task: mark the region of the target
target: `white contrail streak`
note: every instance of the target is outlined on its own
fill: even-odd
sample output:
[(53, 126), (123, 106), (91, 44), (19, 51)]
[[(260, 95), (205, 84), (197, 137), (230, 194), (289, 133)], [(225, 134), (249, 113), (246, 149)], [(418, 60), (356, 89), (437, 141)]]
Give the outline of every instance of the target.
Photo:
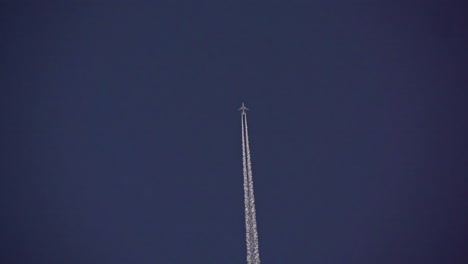
[(248, 180), (249, 176), (247, 167), (246, 154), (245, 136), (244, 121), (244, 114), (241, 115), (242, 121), (242, 142), (243, 164), (244, 187), (244, 194), (245, 216), (246, 236), (247, 258), (247, 263), (252, 264), (252, 260), (253, 256), (252, 254), (251, 231), (250, 206), (249, 191), (249, 182)]
[(247, 264), (260, 264), (259, 252), (258, 237), (255, 204), (251, 161), (249, 141), (248, 133), (247, 118), (245, 111), (243, 111), (241, 115), (242, 127), (242, 137), (243, 165), (244, 187), (245, 220), (246, 230)]
[(250, 215), (252, 236), (253, 263), (258, 264), (260, 263), (259, 250), (258, 235), (256, 217), (255, 201), (254, 192), (252, 170), (249, 139), (248, 133), (247, 116), (244, 112), (245, 128), (245, 142), (246, 148), (245, 148), (247, 156), (247, 168), (248, 176), (249, 184), (248, 182), (249, 190), (249, 195)]

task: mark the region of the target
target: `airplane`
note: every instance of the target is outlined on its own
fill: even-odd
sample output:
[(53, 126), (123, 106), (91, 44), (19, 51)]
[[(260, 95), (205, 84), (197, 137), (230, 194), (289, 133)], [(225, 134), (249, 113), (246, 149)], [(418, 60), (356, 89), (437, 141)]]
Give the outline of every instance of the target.
[(240, 112), (241, 110), (244, 115), (245, 111), (246, 110), (250, 110), (246, 107), (245, 106), (243, 102), (241, 108), (238, 109)]

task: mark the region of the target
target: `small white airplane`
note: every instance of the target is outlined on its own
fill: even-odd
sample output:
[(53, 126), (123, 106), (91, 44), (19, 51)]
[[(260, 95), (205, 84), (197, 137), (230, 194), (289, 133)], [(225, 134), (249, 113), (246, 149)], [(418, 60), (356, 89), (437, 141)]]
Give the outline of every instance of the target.
[(245, 113), (245, 110), (250, 110), (246, 107), (245, 106), (243, 102), (241, 108), (237, 109), (240, 111), (242, 111), (242, 113)]

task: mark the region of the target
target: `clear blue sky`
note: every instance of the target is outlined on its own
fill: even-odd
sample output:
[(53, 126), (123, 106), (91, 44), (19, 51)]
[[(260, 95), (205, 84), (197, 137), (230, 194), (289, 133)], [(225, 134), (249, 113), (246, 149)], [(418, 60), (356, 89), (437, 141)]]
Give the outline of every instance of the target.
[(53, 4), (47, 2), (0, 4), (0, 183), (1, 263), (43, 264), (100, 264), (245, 263), (245, 233), (243, 204), (240, 113), (236, 110), (244, 100), (249, 109), (249, 125), (256, 195), (261, 260), (265, 263), (370, 264), (467, 263), (468, 156), (467, 5), (460, 1), (315, 1), (281, 1), (171, 1), (82, 1)]

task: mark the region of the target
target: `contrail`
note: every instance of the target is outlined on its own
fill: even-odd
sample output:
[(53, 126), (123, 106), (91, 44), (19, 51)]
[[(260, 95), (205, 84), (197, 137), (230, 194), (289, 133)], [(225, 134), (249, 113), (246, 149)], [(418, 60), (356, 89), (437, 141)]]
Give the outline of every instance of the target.
[(247, 168), (249, 183), (248, 182), (249, 189), (249, 193), (250, 213), (252, 232), (252, 238), (253, 259), (253, 263), (258, 264), (260, 263), (259, 250), (258, 235), (256, 217), (255, 200), (254, 193), (252, 170), (249, 139), (248, 132), (247, 118), (247, 114), (244, 112), (245, 128), (245, 137), (246, 145), (247, 163), (248, 167)]
[(248, 180), (249, 176), (247, 166), (246, 156), (245, 135), (244, 122), (243, 118), (244, 114), (241, 115), (242, 127), (242, 142), (243, 164), (244, 187), (244, 194), (245, 216), (246, 236), (247, 258), (247, 263), (250, 264), (252, 263), (252, 258), (253, 258), (252, 254), (251, 233), (251, 229), (250, 225), (251, 225), (250, 213), (249, 190), (249, 182)]
[(248, 264), (260, 264), (259, 252), (258, 235), (257, 228), (255, 204), (253, 183), (251, 159), (249, 141), (248, 133), (247, 116), (245, 110), (249, 110), (243, 104), (240, 110), (242, 110), (241, 118), (242, 128), (242, 139), (243, 165), (244, 187), (245, 220), (246, 230), (247, 261)]

